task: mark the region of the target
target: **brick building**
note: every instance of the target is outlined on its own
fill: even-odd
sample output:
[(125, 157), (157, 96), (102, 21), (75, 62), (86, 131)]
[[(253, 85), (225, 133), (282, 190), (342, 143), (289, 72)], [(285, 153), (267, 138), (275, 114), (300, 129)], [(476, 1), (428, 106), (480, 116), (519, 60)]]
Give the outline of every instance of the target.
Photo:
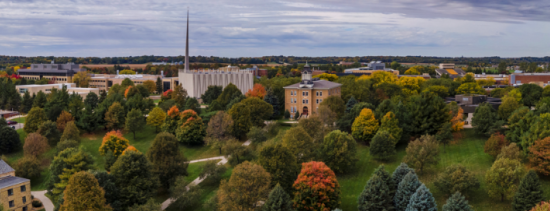
[(336, 95), (337, 96), (341, 96), (341, 84), (315, 78), (312, 78), (312, 72), (309, 65), (306, 63), (302, 72), (302, 82), (284, 87), (285, 91), (285, 110), (288, 110), (293, 118), (297, 110), (301, 116), (307, 116), (311, 114), (316, 114), (319, 105), (322, 101), (330, 96)]
[(550, 84), (550, 73), (517, 73), (509, 75), (509, 85), (517, 85), (533, 83), (543, 87), (546, 85)]
[(4, 210), (17, 211), (27, 211), (32, 209), (32, 202), (30, 180), (28, 179), (17, 177), (15, 175), (15, 170), (2, 160), (0, 160), (0, 202), (3, 206)]

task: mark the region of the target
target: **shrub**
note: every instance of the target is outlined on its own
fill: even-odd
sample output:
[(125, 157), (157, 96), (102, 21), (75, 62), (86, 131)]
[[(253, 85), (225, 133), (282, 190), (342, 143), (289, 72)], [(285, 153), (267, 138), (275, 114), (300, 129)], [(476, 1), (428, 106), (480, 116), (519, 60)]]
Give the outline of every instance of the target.
[(43, 136), (37, 133), (31, 133), (26, 137), (24, 146), (23, 147), (25, 156), (31, 156), (38, 157), (48, 150), (49, 146), (48, 144), (48, 140)]
[(39, 201), (32, 201), (32, 206), (36, 208), (41, 207), (42, 207), (42, 203)]
[(372, 140), (370, 148), (370, 153), (375, 159), (383, 161), (386, 161), (394, 155), (396, 154), (395, 145), (397, 142), (395, 138), (386, 130), (382, 130), (382, 131), (377, 132), (373, 139)]
[(40, 176), (42, 168), (40, 162), (36, 157), (28, 156), (18, 160), (18, 161), (14, 167), (15, 171), (15, 174), (20, 177), (27, 178), (35, 178), (39, 176)]
[(467, 170), (464, 166), (460, 165), (453, 165), (446, 168), (445, 171), (438, 175), (438, 177), (434, 183), (436, 187), (440, 189), (443, 193), (451, 194), (458, 191), (458, 192), (465, 193), (470, 190), (477, 188), (480, 186), (479, 182), (473, 173)]

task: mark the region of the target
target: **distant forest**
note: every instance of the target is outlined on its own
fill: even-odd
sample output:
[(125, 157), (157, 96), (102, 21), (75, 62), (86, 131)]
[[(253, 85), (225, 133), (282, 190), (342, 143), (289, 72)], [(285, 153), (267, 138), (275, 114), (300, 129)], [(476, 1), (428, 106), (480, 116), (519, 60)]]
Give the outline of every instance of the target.
[[(418, 56), (374, 56), (352, 57), (305, 57), (283, 56), (244, 57), (234, 58), (220, 57), (190, 56), (190, 62), (197, 63), (210, 63), (239, 64), (243, 65), (250, 64), (283, 63), (289, 63), (291, 64), (308, 62), (318, 64), (335, 64), (341, 61), (352, 62), (360, 62), (381, 61), (387, 63), (395, 61), (402, 63), (450, 63), (479, 66), (485, 66), (496, 65), (503, 61), (510, 65), (522, 63), (523, 62), (536, 63), (540, 64), (550, 62), (550, 57), (529, 57), (511, 58), (489, 57), (440, 57)], [(42, 57), (4, 56), (0, 55), (0, 68), (16, 64), (49, 63), (53, 60), (57, 63), (62, 63), (73, 62), (77, 64), (143, 64), (153, 62), (179, 62), (184, 60), (184, 56), (152, 56), (106, 57), (58, 57), (50, 56)]]

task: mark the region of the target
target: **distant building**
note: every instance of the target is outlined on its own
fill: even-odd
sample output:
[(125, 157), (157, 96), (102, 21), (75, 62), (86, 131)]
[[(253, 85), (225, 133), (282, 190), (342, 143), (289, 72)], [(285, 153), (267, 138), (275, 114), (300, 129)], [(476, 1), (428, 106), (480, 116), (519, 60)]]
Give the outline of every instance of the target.
[(380, 61), (370, 61), (372, 62), (368, 63), (366, 67), (353, 68), (347, 69), (344, 70), (344, 73), (371, 73), (374, 71), (380, 71), (378, 70), (388, 71), (395, 72), (393, 73), (397, 75), (400, 73), (390, 68), (386, 68), (385, 65), (385, 63), (383, 63)]
[(529, 84), (531, 83), (536, 84), (542, 87), (544, 87), (550, 84), (550, 73), (516, 73), (509, 75), (509, 85), (516, 86), (524, 84)]
[(449, 75), (450, 78), (456, 78), (464, 76), (466, 73), (465, 71), (460, 68), (455, 68), (455, 64), (453, 63), (441, 63), (439, 66), (439, 68), (435, 70), (436, 73), (438, 77), (440, 77), (444, 75)]
[(60, 89), (62, 89), (64, 85), (65, 86), (67, 87), (67, 90), (69, 94), (75, 93), (80, 95), (81, 96), (82, 96), (84, 100), (85, 98), (88, 93), (93, 92), (99, 95), (99, 89), (97, 88), (80, 88), (76, 87), (76, 84), (72, 83), (67, 83), (65, 84), (51, 84), (39, 85), (35, 84), (29, 85), (17, 85), (16, 88), (20, 94), (21, 95), (28, 91), (30, 95), (36, 94), (41, 91), (46, 94), (49, 94), (53, 88)]
[(3, 206), (4, 210), (17, 211), (27, 211), (32, 210), (32, 206), (31, 185), (29, 179), (22, 178), (15, 175), (15, 170), (2, 160), (0, 160), (0, 202)]
[(308, 64), (306, 64), (302, 72), (302, 82), (284, 87), (285, 91), (285, 110), (289, 111), (292, 117), (298, 112), (302, 116), (306, 117), (311, 114), (316, 114), (319, 105), (323, 100), (332, 95), (341, 96), (341, 84), (312, 77), (312, 72)]
[(18, 74), (23, 78), (30, 80), (38, 80), (46, 78), (57, 83), (72, 83), (72, 77), (78, 72), (83, 71), (87, 71), (83, 68), (80, 68), (78, 64), (71, 63), (63, 64), (55, 64), (52, 60), (52, 64), (31, 64), (29, 69), (19, 69)]
[(154, 81), (156, 83), (158, 78), (160, 78), (163, 84), (163, 91), (170, 89), (174, 90), (175, 86), (179, 84), (178, 77), (165, 77), (162, 70), (160, 75), (140, 74), (131, 75), (125, 74), (118, 74), (118, 70), (116, 75), (110, 74), (91, 74), (90, 87), (95, 88), (102, 90), (107, 90), (115, 84), (121, 84), (123, 80), (127, 78), (131, 80), (135, 85), (139, 85), (143, 83), (148, 80)]

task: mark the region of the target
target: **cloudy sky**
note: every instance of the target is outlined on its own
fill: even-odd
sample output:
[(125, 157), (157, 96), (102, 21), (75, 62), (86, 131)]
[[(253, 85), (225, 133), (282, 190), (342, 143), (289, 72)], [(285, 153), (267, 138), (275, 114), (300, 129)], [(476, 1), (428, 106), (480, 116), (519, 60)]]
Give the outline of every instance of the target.
[(353, 56), (384, 55), (463, 56), (468, 57), (491, 56), (511, 57), (530, 56), (550, 56), (550, 0), (191, 0), (0, 0), (0, 55), (39, 56), (127, 56), (154, 55), (175, 56), (184, 54), (186, 10), (190, 7), (190, 55), (234, 57), (275, 55), (296, 56)]

